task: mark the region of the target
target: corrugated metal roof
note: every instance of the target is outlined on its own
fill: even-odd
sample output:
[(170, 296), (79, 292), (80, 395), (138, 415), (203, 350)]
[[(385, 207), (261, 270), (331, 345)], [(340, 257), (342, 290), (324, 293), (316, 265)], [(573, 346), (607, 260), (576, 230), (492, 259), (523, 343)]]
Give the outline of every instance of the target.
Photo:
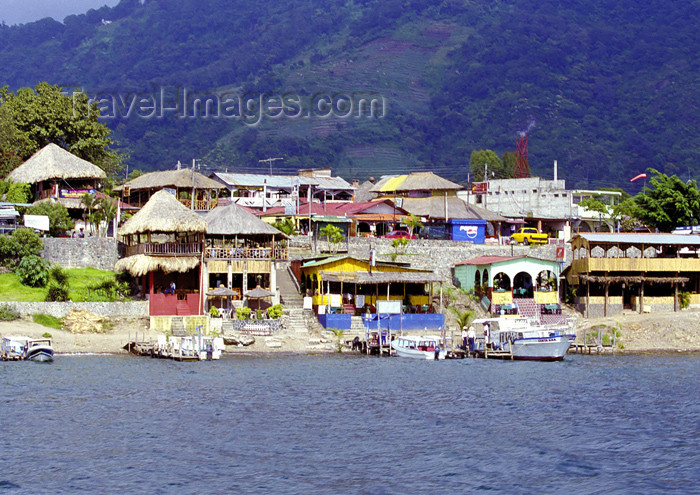
[(666, 233), (579, 233), (572, 238), (572, 241), (578, 237), (585, 239), (590, 243), (607, 243), (614, 244), (618, 243), (631, 244), (656, 244), (679, 245), (700, 245), (700, 235), (681, 235)]
[(512, 260), (525, 257), (526, 256), (506, 256), (488, 255), (484, 255), (486, 256), (481, 256), (464, 261), (456, 263), (455, 266), (462, 265), (488, 265), (499, 262)]
[(303, 177), (296, 175), (273, 175), (234, 173), (215, 172), (211, 177), (217, 177), (229, 186), (246, 187), (262, 187), (266, 183), (268, 187), (291, 189), (295, 183), (304, 186), (310, 185), (317, 189), (346, 189), (353, 190), (352, 186), (344, 179), (340, 177)]

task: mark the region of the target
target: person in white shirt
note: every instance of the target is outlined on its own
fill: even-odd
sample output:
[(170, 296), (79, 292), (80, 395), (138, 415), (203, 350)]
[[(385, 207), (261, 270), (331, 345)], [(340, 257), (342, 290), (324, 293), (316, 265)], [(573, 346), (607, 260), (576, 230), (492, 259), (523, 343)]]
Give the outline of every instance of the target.
[(484, 347), (487, 348), (490, 346), (490, 327), (488, 323), (489, 322), (484, 322), (483, 326), (484, 332)]
[(473, 324), (469, 329), (467, 333), (468, 343), (468, 347), (470, 354), (474, 351), (474, 344), (476, 336), (475, 330)]
[(463, 348), (466, 352), (467, 349), (468, 343), (468, 333), (466, 325), (462, 328), (462, 330), (461, 334), (463, 341)]

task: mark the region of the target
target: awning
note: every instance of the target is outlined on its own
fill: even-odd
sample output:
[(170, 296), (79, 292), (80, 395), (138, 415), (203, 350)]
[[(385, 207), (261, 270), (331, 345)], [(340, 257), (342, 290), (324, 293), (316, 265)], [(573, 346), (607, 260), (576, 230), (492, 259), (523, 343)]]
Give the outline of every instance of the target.
[(380, 272), (374, 271), (371, 273), (367, 271), (343, 272), (325, 271), (321, 271), (321, 279), (324, 281), (360, 284), (408, 283), (425, 283), (438, 282), (442, 281), (439, 275), (432, 272)]

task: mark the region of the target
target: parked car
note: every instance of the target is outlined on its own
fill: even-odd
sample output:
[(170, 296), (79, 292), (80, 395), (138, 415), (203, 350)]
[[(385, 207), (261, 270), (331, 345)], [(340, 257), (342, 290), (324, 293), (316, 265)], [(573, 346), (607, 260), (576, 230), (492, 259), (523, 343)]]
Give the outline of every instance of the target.
[(382, 236), (385, 238), (395, 238), (416, 239), (416, 235), (412, 235), (406, 230), (393, 230)]
[(521, 228), (510, 236), (510, 244), (517, 244), (521, 243), (525, 245), (535, 243), (540, 243), (544, 244), (548, 243), (548, 234), (540, 233), (536, 228), (528, 227)]

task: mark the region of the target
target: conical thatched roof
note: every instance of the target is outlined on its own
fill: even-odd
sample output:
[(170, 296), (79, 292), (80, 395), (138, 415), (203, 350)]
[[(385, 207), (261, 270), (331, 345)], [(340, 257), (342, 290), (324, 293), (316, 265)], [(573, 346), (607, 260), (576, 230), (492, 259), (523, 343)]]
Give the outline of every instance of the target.
[(21, 165), (12, 171), (8, 176), (9, 181), (33, 184), (47, 180), (56, 179), (104, 179), (106, 175), (104, 171), (92, 163), (78, 157), (55, 144), (50, 143), (33, 155)]
[(377, 184), (370, 188), (369, 192), (380, 193), (386, 193), (431, 190), (433, 191), (460, 190), (464, 187), (439, 176), (431, 172), (416, 172), (406, 175), (394, 176), (382, 178)]
[(193, 184), (196, 189), (225, 189), (224, 185), (197, 172), (194, 172), (190, 169), (181, 169), (179, 170), (170, 170), (147, 173), (129, 181), (123, 185), (114, 189), (117, 190), (122, 190), (124, 186), (129, 186), (132, 191), (138, 190), (161, 189), (166, 187), (177, 188), (193, 188)]
[(120, 259), (115, 265), (115, 271), (126, 271), (135, 277), (141, 276), (153, 271), (161, 270), (165, 273), (180, 272), (186, 272), (198, 266), (200, 261), (198, 256), (181, 256), (175, 257), (157, 256), (157, 257), (140, 254)]
[(257, 234), (274, 235), (281, 237), (287, 237), (276, 228), (261, 220), (255, 215), (249, 212), (235, 204), (232, 203), (225, 206), (219, 206), (209, 212), (204, 218), (207, 225), (207, 235), (253, 235)]
[(206, 232), (206, 223), (202, 217), (179, 202), (173, 195), (166, 191), (157, 191), (142, 208), (119, 229), (119, 235), (127, 235), (150, 232), (160, 232), (201, 233)]

